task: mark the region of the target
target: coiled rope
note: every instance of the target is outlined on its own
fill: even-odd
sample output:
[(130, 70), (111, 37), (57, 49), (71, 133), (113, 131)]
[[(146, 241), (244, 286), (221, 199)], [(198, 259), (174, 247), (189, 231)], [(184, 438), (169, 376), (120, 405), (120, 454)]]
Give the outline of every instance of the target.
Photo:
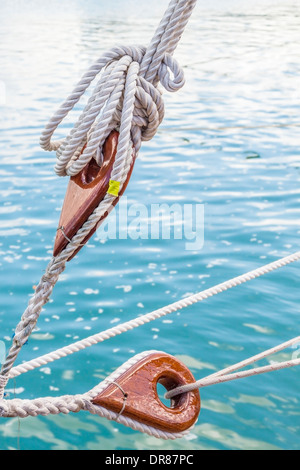
[[(117, 128), (120, 132), (117, 153), (111, 176), (112, 180), (119, 182), (120, 192), (127, 176), (133, 160), (132, 144), (139, 151), (142, 141), (151, 139), (155, 134), (164, 116), (164, 108), (161, 93), (157, 87), (160, 82), (167, 91), (178, 91), (184, 84), (184, 75), (180, 66), (172, 56), (179, 42), (197, 1), (198, 0), (172, 0), (148, 48), (138, 47), (118, 47), (113, 49), (96, 62), (87, 72), (71, 94), (55, 114), (46, 127), (41, 136), (41, 147), (49, 151), (56, 150), (58, 159), (55, 169), (58, 175), (77, 175), (94, 156), (101, 166), (102, 147), (111, 130)], [(66, 266), (66, 262), (104, 215), (112, 211), (115, 196), (108, 194), (59, 256), (52, 258), (16, 330), (12, 345), (1, 371), (0, 393), (2, 399), (10, 371), (22, 347), (26, 342), (35, 327), (42, 309), (49, 299), (55, 285)], [(76, 104), (98, 75), (98, 82), (82, 114), (68, 136), (61, 141), (52, 141), (52, 136), (59, 125)]]

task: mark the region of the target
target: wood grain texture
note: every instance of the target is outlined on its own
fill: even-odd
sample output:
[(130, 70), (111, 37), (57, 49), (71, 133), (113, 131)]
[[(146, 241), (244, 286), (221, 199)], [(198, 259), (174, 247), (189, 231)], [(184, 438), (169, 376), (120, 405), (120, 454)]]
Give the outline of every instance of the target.
[[(158, 396), (157, 389), (157, 384), (161, 383), (168, 391), (178, 386), (195, 382), (193, 375), (185, 365), (175, 358), (165, 353), (154, 353), (139, 362), (119, 377), (117, 381), (119, 385), (127, 395), (125, 408), (122, 414), (137, 421), (164, 431), (172, 432), (176, 433), (185, 431), (191, 428), (196, 422), (200, 413), (201, 405), (200, 395), (198, 390), (180, 396), (173, 399), (169, 408), (162, 403)], [(124, 393), (116, 384), (112, 384), (94, 399), (93, 403), (120, 414), (124, 404)]]
[[(69, 243), (67, 238), (72, 239), (105, 197), (109, 187), (109, 183), (117, 151), (119, 132), (113, 131), (107, 139), (103, 149), (104, 159), (103, 164), (100, 168), (94, 159), (77, 175), (70, 179), (63, 206), (59, 223), (59, 226), (64, 228), (65, 237), (62, 230), (58, 230), (55, 242), (53, 255), (57, 257)], [(124, 193), (131, 177), (135, 161), (135, 157), (134, 159), (131, 168), (119, 196), (114, 201), (113, 206), (117, 205), (121, 197)], [(99, 222), (90, 232), (81, 244), (85, 245), (100, 225), (101, 225), (108, 215), (107, 211)], [(69, 261), (79, 252), (82, 247), (79, 247), (68, 260)]]

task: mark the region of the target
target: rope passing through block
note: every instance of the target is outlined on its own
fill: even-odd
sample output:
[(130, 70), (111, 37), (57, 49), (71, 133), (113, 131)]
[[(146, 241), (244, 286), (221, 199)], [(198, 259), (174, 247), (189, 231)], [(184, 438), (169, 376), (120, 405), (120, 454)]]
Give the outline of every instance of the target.
[[(193, 376), (187, 367), (177, 359), (165, 353), (159, 352), (152, 352), (143, 359), (139, 361), (118, 378), (118, 388), (112, 384), (92, 401), (94, 405), (98, 405), (120, 414), (123, 409), (122, 415), (153, 427), (162, 431), (177, 433), (185, 432), (192, 428), (197, 420), (200, 412), (201, 404), (199, 392), (186, 394), (180, 396), (172, 400), (170, 409), (162, 403), (158, 395), (157, 388), (158, 384), (162, 385), (168, 390), (172, 390), (180, 385), (193, 383)], [(124, 390), (127, 396), (126, 405), (123, 410), (124, 402)]]
[[(138, 46), (113, 48), (92, 65), (72, 93), (49, 122), (41, 137), (42, 148), (48, 151), (57, 150), (56, 171), (58, 175), (71, 177), (55, 243), (54, 255), (39, 283), (16, 329), (15, 337), (1, 370), (0, 379), (0, 417), (22, 417), (86, 411), (117, 421), (136, 430), (164, 439), (173, 439), (184, 436), (197, 421), (201, 406), (199, 391), (195, 389), (210, 384), (245, 377), (248, 372), (233, 376), (220, 374), (197, 383), (189, 371), (178, 361), (165, 353), (147, 352), (137, 356), (128, 362), (95, 389), (83, 395), (8, 401), (2, 399), (6, 385), (17, 357), (36, 325), (44, 305), (48, 302), (54, 287), (69, 261), (74, 257), (116, 205), (130, 178), (134, 163), (142, 142), (153, 138), (164, 117), (164, 105), (159, 83), (169, 92), (178, 91), (185, 83), (183, 70), (174, 58), (173, 54), (198, 0), (172, 0), (148, 48)], [(65, 356), (156, 319), (230, 289), (300, 259), (300, 251), (261, 268), (194, 295), (132, 321), (77, 343), (36, 361), (32, 364), (19, 366), (23, 372)], [(99, 79), (83, 112), (66, 138), (58, 142), (51, 140), (56, 129), (79, 101), (94, 79)], [(172, 398), (171, 408), (165, 407), (159, 399), (157, 392), (157, 383), (164, 384)], [(300, 365), (300, 359), (281, 364), (280, 368)], [(257, 369), (256, 374), (275, 370), (274, 366)], [(144, 390), (138, 394), (139, 387)]]
[(110, 179), (115, 162), (120, 134), (116, 131), (112, 131), (106, 140), (103, 149), (103, 160), (100, 167), (94, 158), (75, 176), (71, 177), (68, 185), (64, 202), (59, 222), (59, 228), (56, 238), (54, 248), (54, 256), (57, 256), (71, 243), (73, 238), (84, 224), (88, 227), (84, 240), (80, 243), (77, 242), (75, 251), (68, 259), (69, 262), (88, 241), (109, 214), (109, 210), (106, 211), (100, 219), (97, 224), (91, 216), (96, 208), (102, 203), (107, 193), (113, 195), (112, 208), (116, 206), (120, 198), (124, 193), (130, 180), (136, 157), (135, 150), (131, 147), (131, 165), (125, 181), (121, 188), (121, 183)]
[[(118, 131), (119, 135), (115, 158), (109, 180), (120, 182), (120, 194), (126, 184), (142, 142), (152, 140), (164, 118), (164, 105), (159, 82), (168, 92), (176, 92), (185, 85), (184, 71), (173, 56), (198, 0), (171, 0), (150, 44), (147, 48), (142, 46), (126, 46), (116, 47), (107, 52), (91, 66), (65, 101), (49, 121), (41, 135), (40, 142), (42, 148), (47, 151), (56, 151), (57, 159), (55, 170), (58, 175), (76, 177), (89, 165), (93, 166), (95, 161), (99, 170), (103, 168), (105, 156), (103, 152), (104, 146), (112, 132)], [(104, 197), (71, 238), (64, 221), (58, 225), (64, 227), (65, 237), (61, 229), (56, 234), (62, 238), (62, 247), (55, 247), (53, 256), (16, 328), (16, 339), (11, 346), (1, 369), (0, 375), (8, 376), (22, 348), (35, 328), (44, 305), (48, 302), (54, 287), (67, 264), (96, 230), (101, 221), (112, 211), (119, 198), (114, 195), (108, 194), (106, 189)], [(55, 131), (77, 104), (94, 81), (95, 86), (79, 118), (67, 136), (58, 142), (52, 140)], [(0, 399), (4, 392), (5, 381), (0, 386)]]
[(193, 384), (184, 385), (167, 392), (165, 396), (166, 399), (170, 399), (183, 393), (187, 393), (195, 389), (200, 389), (204, 387), (250, 377), (258, 375), (282, 370), (283, 369), (295, 367), (300, 365), (300, 359), (294, 359), (283, 362), (277, 362), (273, 361), (270, 365), (251, 369), (243, 371), (239, 370), (246, 367), (270, 356), (300, 343), (300, 335), (284, 343), (278, 345), (268, 350), (266, 350), (256, 355), (208, 376), (199, 380)]
[(108, 194), (113, 195), (113, 196), (117, 197), (119, 196), (120, 186), (120, 182), (116, 181), (110, 180), (109, 185)]
[(67, 396), (55, 398), (41, 398), (34, 400), (0, 400), (0, 417), (5, 418), (19, 417), (24, 418), (31, 416), (76, 413), (82, 410), (116, 421), (128, 427), (161, 439), (176, 439), (184, 436), (193, 428), (199, 416), (201, 407), (200, 395), (198, 390), (180, 396), (172, 401), (170, 407), (165, 406), (158, 397), (157, 386), (160, 382), (168, 391), (178, 386), (193, 383), (195, 379), (187, 367), (177, 359), (165, 353), (156, 351), (146, 351), (132, 358), (91, 391), (83, 395)]

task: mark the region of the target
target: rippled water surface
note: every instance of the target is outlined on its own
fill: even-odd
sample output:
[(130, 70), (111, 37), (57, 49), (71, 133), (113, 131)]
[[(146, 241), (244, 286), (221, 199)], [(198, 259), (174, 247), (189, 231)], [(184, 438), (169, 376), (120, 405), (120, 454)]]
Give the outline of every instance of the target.
[[(118, 324), (238, 275), (299, 249), (300, 156), (299, 151), (299, 83), (300, 67), (299, 44), (299, 0), (200, 1), (176, 56), (185, 68), (187, 84), (178, 94), (166, 96), (166, 118), (156, 138), (143, 146), (127, 194), (130, 203), (203, 203), (205, 207), (205, 243), (201, 252), (186, 251), (184, 240), (110, 240), (102, 244), (98, 235), (68, 267), (41, 316), (37, 329), (21, 353), (20, 360), (28, 360)], [(48, 118), (65, 97), (90, 63), (115, 44), (147, 44), (168, 2), (82, 0), (49, 2), (2, 0), (0, 6), (0, 87), (6, 90), (6, 99), (1, 95), (0, 136), (0, 274), (1, 278), (0, 339), (9, 345), (15, 327), (51, 255), (54, 238), (67, 181), (56, 177), (53, 171), (55, 156), (39, 149), (39, 135)], [(158, 349), (179, 356), (199, 378), (299, 335), (299, 265), (294, 265), (182, 311), (18, 378), (9, 384), (10, 397), (29, 398), (86, 392), (133, 355), (145, 350)], [(173, 442), (160, 441), (88, 414), (32, 418), (22, 421), (19, 429), (18, 420), (0, 421), (0, 446), (1, 450), (17, 448), (20, 435), (20, 449), (298, 449), (300, 432), (299, 369), (280, 372), (208, 388), (202, 391), (202, 412), (199, 422), (188, 438)], [(287, 360), (297, 351), (287, 350), (271, 360)]]

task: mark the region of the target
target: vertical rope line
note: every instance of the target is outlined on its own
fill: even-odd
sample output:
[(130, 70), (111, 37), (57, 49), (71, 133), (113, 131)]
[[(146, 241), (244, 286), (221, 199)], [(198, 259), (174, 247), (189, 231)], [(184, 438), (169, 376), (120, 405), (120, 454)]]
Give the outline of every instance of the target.
[(178, 6), (179, 0), (172, 0), (165, 15), (162, 19), (147, 50), (141, 65), (141, 73), (140, 73), (143, 78), (146, 78), (148, 72), (151, 64), (154, 60), (155, 55), (157, 52), (158, 47), (162, 42), (166, 34), (167, 28), (169, 24), (177, 6)]
[(241, 372), (233, 373), (239, 370), (257, 362), (274, 354), (282, 351), (300, 342), (300, 336), (286, 342), (252, 357), (227, 368), (217, 372), (195, 382), (195, 383), (179, 387), (167, 393), (165, 398), (169, 399), (180, 394), (189, 392), (207, 386), (226, 382), (261, 374), (279, 370), (300, 365), (300, 360), (288, 361), (277, 364), (275, 364)]
[[(239, 286), (243, 283), (248, 282), (258, 277), (285, 266), (291, 262), (295, 262), (300, 260), (300, 252), (280, 260), (259, 269), (230, 280), (220, 285), (214, 286), (197, 294), (193, 295), (145, 315), (137, 317), (129, 321), (71, 344), (65, 347), (30, 361), (14, 368), (11, 372), (11, 377), (15, 377), (27, 372), (85, 349), (94, 345), (100, 343), (144, 325), (180, 310), (224, 292), (229, 289)], [(248, 365), (257, 360), (267, 356), (262, 354), (272, 354), (281, 350), (278, 347), (256, 356), (247, 362), (243, 361), (242, 365)], [(293, 340), (283, 344), (282, 348), (289, 347), (297, 342), (297, 338)], [(237, 368), (239, 364), (216, 374), (226, 373), (231, 372)]]
[[(155, 80), (168, 48), (169, 42), (171, 53), (175, 48), (175, 44), (179, 42), (182, 31), (191, 13), (191, 6), (196, 4), (196, 0), (172, 0), (147, 51), (141, 47), (131, 48), (116, 48), (106, 54), (90, 68), (73, 92), (51, 119), (43, 132), (40, 140), (42, 148), (46, 150), (57, 150), (58, 161), (56, 167), (57, 174), (62, 175), (68, 174), (72, 175), (76, 174), (94, 157), (95, 149), (103, 143), (103, 132), (115, 125), (115, 115), (123, 96), (123, 88), (125, 83), (123, 106), (121, 117), (119, 143), (115, 162), (111, 176), (118, 181), (125, 181), (133, 157), (130, 151), (131, 138), (134, 138), (139, 149), (142, 136), (142, 127), (138, 132), (133, 122), (133, 116), (137, 94), (137, 81), (140, 67), (146, 52), (145, 69), (145, 74)], [(111, 212), (114, 201), (113, 197), (107, 195), (88, 220), (73, 238), (62, 253), (51, 261), (18, 325), (16, 329), (16, 334), (0, 375), (0, 398), (3, 397), (5, 387), (9, 377), (9, 373), (23, 345), (28, 339), (35, 327), (43, 307), (47, 302), (60, 275), (65, 270), (66, 262), (85, 238), (92, 228), (100, 221), (99, 215)], [(81, 116), (71, 132), (63, 141), (51, 142), (52, 137), (56, 129), (67, 115), (71, 111), (92, 82), (101, 71), (102, 76), (94, 92)], [(111, 108), (111, 113), (106, 114), (104, 124), (102, 115), (102, 127), (98, 128), (95, 121), (101, 111), (103, 102)], [(78, 150), (83, 149), (85, 144), (87, 145), (79, 159)], [(161, 123), (158, 119), (156, 127)], [(185, 83), (181, 79), (181, 86)], [(173, 66), (177, 68), (174, 60)], [(176, 32), (178, 36), (175, 40)]]
[(170, 4), (168, 9), (157, 30), (148, 48), (141, 65), (141, 76), (154, 84), (158, 70), (166, 53), (173, 54), (180, 40), (184, 30), (188, 22), (193, 10), (197, 4), (197, 0), (173, 0)]

